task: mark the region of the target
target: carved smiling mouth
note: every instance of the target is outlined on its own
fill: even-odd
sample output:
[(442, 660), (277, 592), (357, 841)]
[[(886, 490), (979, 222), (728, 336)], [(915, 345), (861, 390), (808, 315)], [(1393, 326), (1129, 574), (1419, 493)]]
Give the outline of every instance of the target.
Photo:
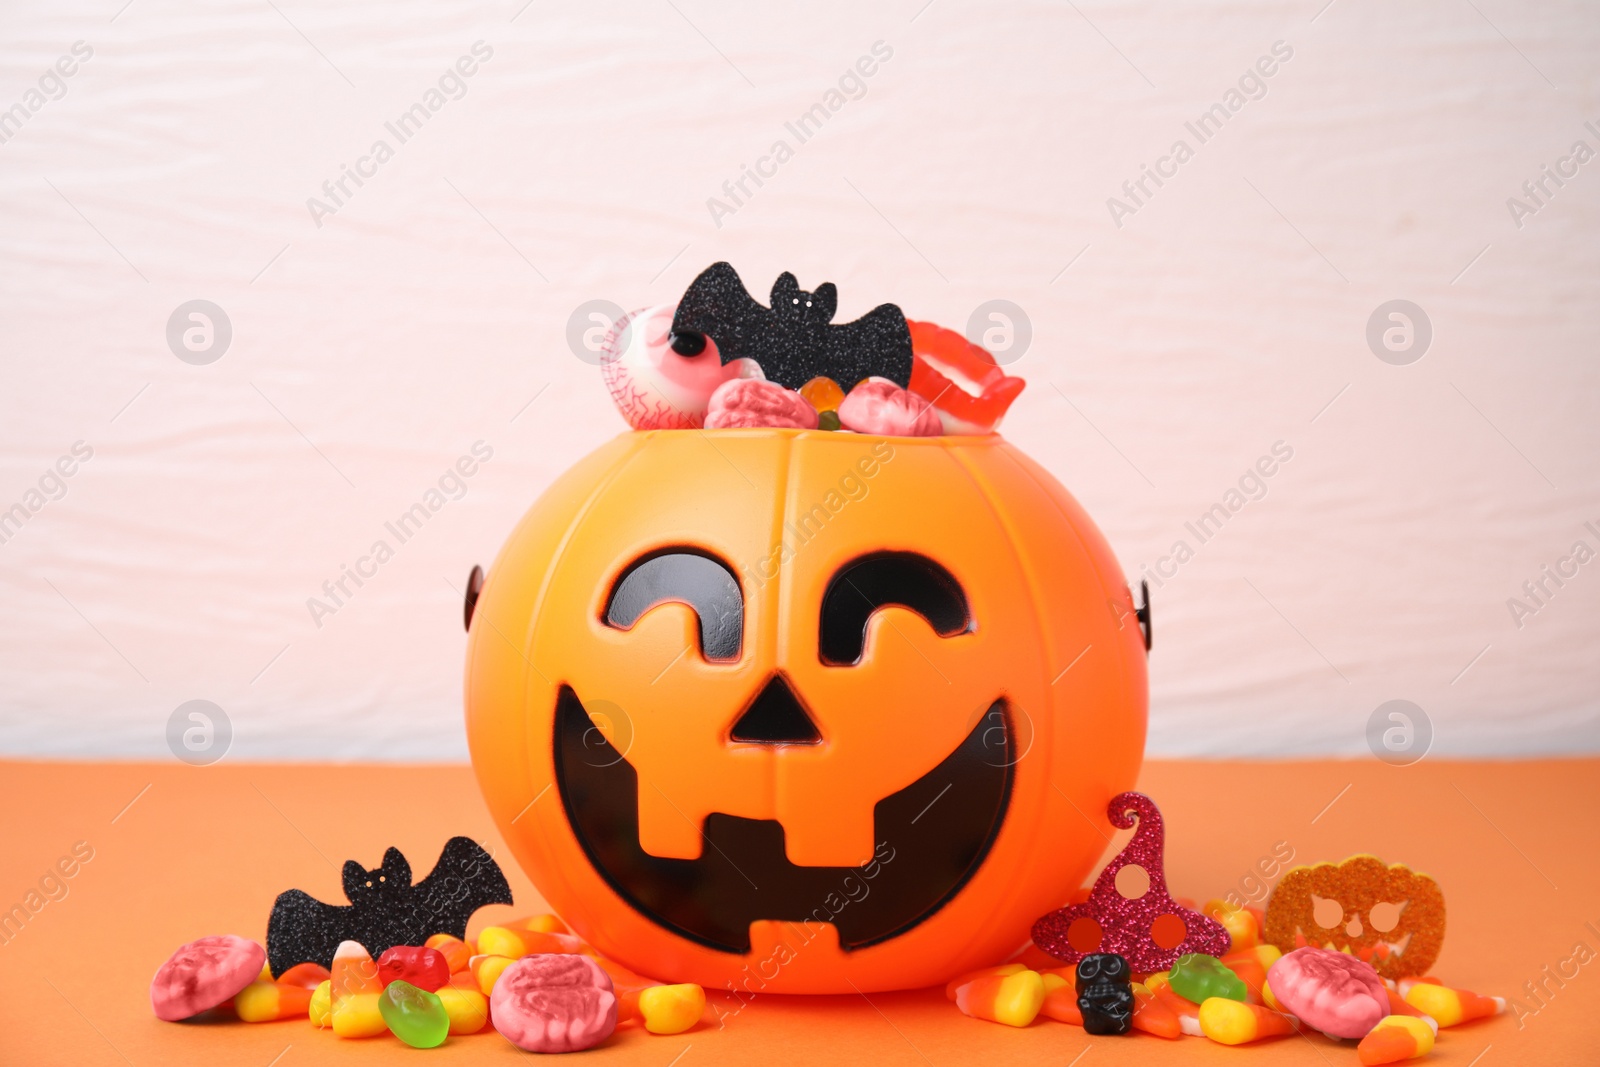
[[(959, 891), (981, 866), (1003, 824), (1012, 786), (1013, 744), (1004, 702), (995, 701), (953, 753), (921, 778), (875, 805), (876, 871), (865, 884), (861, 867), (798, 866), (787, 860), (782, 823), (712, 812), (703, 823), (705, 846), (699, 859), (659, 858), (643, 851), (638, 836), (638, 774), (626, 758), (602, 738), (576, 693), (563, 685), (554, 717), (554, 761), (558, 791), (571, 828), (593, 867), (620, 897), (657, 925), (715, 950), (741, 954), (751, 951), (749, 924), (759, 920), (832, 922), (843, 950), (859, 949), (899, 936), (933, 915)], [(846, 878), (870, 887), (862, 897), (848, 897)], [(835, 913), (825, 901), (847, 900)], [(923, 818), (937, 804), (937, 816)]]
[[(1412, 932), (1408, 932), (1397, 941), (1381, 941), (1376, 944), (1354, 947), (1347, 943), (1341, 944), (1325, 940), (1321, 947), (1331, 951), (1350, 953), (1367, 962), (1371, 962), (1373, 958), (1386, 959), (1401, 956), (1412, 939)], [(1296, 926), (1296, 947), (1302, 947), (1316, 944), (1314, 940), (1307, 937), (1302, 929)]]

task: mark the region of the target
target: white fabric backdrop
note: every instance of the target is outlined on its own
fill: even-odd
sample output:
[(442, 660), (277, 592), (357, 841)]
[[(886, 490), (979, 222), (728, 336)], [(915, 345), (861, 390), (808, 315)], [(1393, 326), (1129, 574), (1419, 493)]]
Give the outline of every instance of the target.
[[(184, 700), (213, 700), (232, 723), (231, 758), (462, 758), (460, 588), (554, 474), (622, 428), (593, 369), (567, 347), (568, 316), (591, 298), (633, 307), (671, 299), (709, 261), (730, 259), (760, 293), (780, 270), (840, 285), (842, 321), (883, 300), (959, 329), (982, 301), (1006, 298), (1027, 312), (1033, 341), (1011, 369), (1030, 380), (1005, 432), (1059, 476), (1100, 522), (1132, 579), (1159, 565), (1150, 750), (1156, 754), (1367, 754), (1367, 720), (1385, 700), (1413, 700), (1429, 718), (1435, 755), (1499, 755), (1600, 750), (1600, 562), (1559, 564), (1579, 540), (1600, 551), (1596, 334), (1600, 321), (1600, 165), (1573, 147), (1600, 150), (1600, 15), (1585, 3), (1417, 2), (981, 5), (954, 0), (764, 6), (696, 0), (609, 4), (106, 0), (8, 5), (0, 15), (0, 224), (4, 418), (0, 420), (0, 509), (24, 506), (0, 549), (0, 754), (166, 756), (168, 718)], [(314, 621), (307, 605), (478, 442), (493, 457), (335, 613)], [(1368, 349), (1367, 319), (1393, 298), (1424, 308), (1434, 336), (1420, 361), (1391, 366)], [(168, 348), (168, 316), (194, 298), (223, 307), (233, 336), (220, 360), (190, 366)], [(1280, 441), (1293, 455), (1204, 545), (1186, 529)], [(1518, 619), (1507, 604), (1548, 565), (1577, 572)], [(404, 144), (385, 126), (418, 102), (438, 106)], [(785, 125), (818, 103), (837, 108), (804, 144)], [(758, 162), (772, 176), (735, 203), (722, 188)], [(1187, 126), (1219, 102), (1228, 120), (1202, 142)], [(369, 175), (333, 203), (323, 189), (349, 166)], [(871, 78), (840, 79), (882, 41)], [(1170, 176), (1127, 195), (1147, 164)], [(1160, 563), (1184, 539), (1194, 557)], [(760, 163), (783, 138), (793, 156)]]

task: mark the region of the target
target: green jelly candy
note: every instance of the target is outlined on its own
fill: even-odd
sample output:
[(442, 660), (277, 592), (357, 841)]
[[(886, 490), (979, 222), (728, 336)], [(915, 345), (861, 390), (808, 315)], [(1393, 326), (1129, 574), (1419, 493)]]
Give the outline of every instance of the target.
[(1174, 992), (1185, 999), (1198, 1004), (1211, 997), (1219, 997), (1241, 1002), (1247, 1001), (1248, 993), (1246, 983), (1217, 958), (1203, 954), (1188, 954), (1180, 957), (1172, 967), (1169, 976), (1169, 985)]
[(829, 431), (836, 431), (840, 429), (841, 425), (839, 417), (836, 411), (830, 410), (820, 412), (818, 418), (819, 429)]
[(401, 979), (390, 983), (379, 997), (379, 1007), (382, 1017), (392, 1033), (403, 1042), (415, 1048), (433, 1048), (443, 1043), (448, 1035), (450, 1022), (440, 997)]

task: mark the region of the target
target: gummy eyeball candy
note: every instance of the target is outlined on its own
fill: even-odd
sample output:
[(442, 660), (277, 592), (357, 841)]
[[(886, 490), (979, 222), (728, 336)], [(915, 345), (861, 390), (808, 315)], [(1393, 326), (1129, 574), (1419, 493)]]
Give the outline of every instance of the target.
[(662, 305), (629, 313), (618, 320), (606, 337), (600, 367), (615, 404), (632, 428), (639, 430), (700, 428), (703, 424), (711, 396), (723, 382), (743, 377), (761, 377), (760, 366), (747, 358), (723, 363), (714, 340), (706, 336), (700, 349), (686, 355), (672, 345), (671, 329), (675, 305)]
[(235, 935), (205, 936), (184, 945), (158, 969), (151, 982), (150, 992), (152, 1007), (156, 1016), (164, 1021), (179, 1021), (216, 1007), (238, 994), (258, 977), (266, 960), (265, 948), (255, 942)]
[(1301, 1017), (1305, 1024), (1336, 1038), (1361, 1038), (1390, 1013), (1385, 985), (1372, 967), (1350, 955), (1306, 946), (1286, 954), (1271, 967), (1267, 975), (1273, 996), (1285, 1011)]
[(492, 1023), (498, 1032), (522, 1050), (541, 1053), (578, 1051), (599, 1044), (615, 1030), (618, 1005), (611, 978), (591, 957), (577, 955), (540, 954), (522, 957), (504, 970), (494, 985), (490, 1001)]

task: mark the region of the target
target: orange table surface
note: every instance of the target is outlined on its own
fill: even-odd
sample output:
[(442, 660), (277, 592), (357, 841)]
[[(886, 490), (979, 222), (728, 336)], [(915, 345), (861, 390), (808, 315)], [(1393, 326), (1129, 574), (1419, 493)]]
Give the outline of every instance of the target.
[[(518, 905), (482, 909), (468, 933), (543, 903), (506, 851), (465, 766), (235, 764), (196, 768), (178, 765), (2, 762), (0, 780), (5, 826), (0, 858), (0, 909), (24, 902), (62, 857), (93, 851), (23, 926), (0, 933), (0, 1065), (133, 1065), (185, 1063), (263, 1067), (371, 1063), (417, 1053), (388, 1038), (345, 1042), (304, 1022), (171, 1024), (154, 1019), (147, 1000), (150, 976), (177, 946), (199, 935), (228, 932), (261, 939), (274, 895), (292, 886), (341, 903), (338, 867), (350, 857), (374, 867), (388, 844), (402, 848), (421, 877), (451, 834), (471, 835), (502, 858)], [(1430, 1062), (1468, 1067), (1510, 1064), (1600, 1064), (1600, 759), (1528, 762), (1424, 762), (1403, 769), (1372, 762), (1149, 762), (1139, 785), (1162, 806), (1167, 825), (1166, 872), (1175, 894), (1202, 899), (1248, 888), (1257, 863), (1287, 846), (1300, 864), (1367, 851), (1436, 876), (1448, 901), (1449, 931), (1435, 972), (1455, 986), (1517, 998), (1518, 1012), (1444, 1031)], [(586, 1055), (589, 1060), (684, 1067), (715, 1063), (909, 1065), (1186, 1063), (1356, 1065), (1355, 1048), (1314, 1035), (1231, 1049), (1201, 1038), (1091, 1037), (1078, 1027), (1044, 1020), (1019, 1030), (963, 1017), (936, 989), (864, 996), (734, 998), (713, 994), (702, 1024), (679, 1036), (654, 1036), (629, 1026)], [(517, 1062), (524, 1054), (490, 1030), (450, 1041), (422, 1057), (429, 1062)]]

